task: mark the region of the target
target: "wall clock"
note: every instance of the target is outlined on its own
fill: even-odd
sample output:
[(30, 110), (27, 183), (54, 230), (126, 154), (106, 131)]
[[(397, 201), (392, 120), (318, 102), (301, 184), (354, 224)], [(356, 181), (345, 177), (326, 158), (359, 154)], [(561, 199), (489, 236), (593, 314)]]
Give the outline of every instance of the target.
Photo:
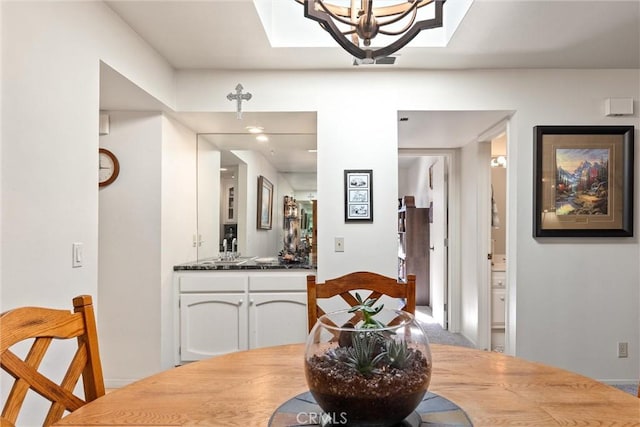
[(119, 162), (116, 156), (110, 151), (101, 147), (99, 150), (99, 187), (103, 187), (108, 185), (115, 181), (118, 176), (119, 172)]

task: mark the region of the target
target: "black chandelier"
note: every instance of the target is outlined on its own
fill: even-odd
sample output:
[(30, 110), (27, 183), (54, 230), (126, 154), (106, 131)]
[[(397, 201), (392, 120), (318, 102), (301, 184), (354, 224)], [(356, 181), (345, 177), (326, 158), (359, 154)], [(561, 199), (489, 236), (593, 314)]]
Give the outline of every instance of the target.
[[(367, 61), (391, 55), (409, 43), (421, 30), (443, 27), (443, 5), (446, 0), (398, 0), (397, 4), (380, 7), (373, 7), (374, 0), (350, 0), (350, 7), (332, 4), (327, 0), (294, 0), (304, 5), (304, 17), (317, 21), (344, 49), (355, 57)], [(387, 46), (378, 48), (370, 48), (371, 42), (378, 34), (400, 37)], [(418, 9), (435, 2), (435, 17), (416, 22)], [(398, 22), (403, 26), (399, 29), (390, 30), (384, 27)], [(338, 23), (346, 25), (348, 29), (343, 31), (338, 27)]]

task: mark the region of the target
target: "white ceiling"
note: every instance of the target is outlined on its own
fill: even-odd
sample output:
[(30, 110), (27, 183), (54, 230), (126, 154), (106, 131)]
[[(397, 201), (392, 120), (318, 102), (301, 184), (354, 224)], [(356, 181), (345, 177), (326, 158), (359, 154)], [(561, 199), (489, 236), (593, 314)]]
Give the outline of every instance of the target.
[[(638, 68), (640, 61), (639, 5), (637, 0), (475, 0), (446, 48), (415, 48), (410, 45), (401, 50), (394, 68), (444, 69), (493, 68)], [(353, 69), (351, 57), (339, 47), (327, 48), (271, 48), (252, 0), (156, 1), (106, 1), (113, 10), (177, 69)], [(299, 20), (305, 20), (302, 5), (300, 9)], [(310, 30), (322, 31), (315, 23)]]
[[(446, 48), (422, 48), (407, 46), (399, 51), (395, 65), (361, 65), (358, 69), (463, 69), (526, 68), (640, 68), (640, 0), (475, 0)], [(252, 0), (148, 1), (105, 1), (114, 11), (176, 69), (270, 70), (274, 69), (317, 70), (354, 69), (352, 58), (338, 46), (326, 48), (271, 48)], [(429, 141), (439, 141), (439, 148), (465, 145), (509, 115), (507, 111), (426, 112), (412, 111), (397, 114), (410, 120), (399, 122), (399, 148), (429, 147)], [(105, 65), (101, 85), (101, 109), (144, 109), (145, 103), (160, 105)], [(222, 114), (178, 114), (174, 116), (200, 133), (238, 133), (226, 126), (237, 126), (237, 121)], [(289, 113), (287, 133), (309, 134), (309, 125), (315, 130), (315, 114)], [(268, 132), (278, 133), (276, 117), (246, 112), (244, 116), (263, 123)], [(289, 145), (289, 157), (283, 161), (291, 171), (298, 170), (297, 161), (303, 158)], [(323, 31), (315, 24), (309, 31)], [(304, 21), (302, 5), (299, 18)]]

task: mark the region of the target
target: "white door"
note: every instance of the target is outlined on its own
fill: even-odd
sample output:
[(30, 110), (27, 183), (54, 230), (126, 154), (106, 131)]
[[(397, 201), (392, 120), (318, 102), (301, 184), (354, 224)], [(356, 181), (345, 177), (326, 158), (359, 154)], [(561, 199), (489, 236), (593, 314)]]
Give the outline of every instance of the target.
[(448, 189), (447, 168), (448, 158), (444, 156), (434, 157), (435, 161), (432, 165), (430, 174), (433, 182), (431, 192), (432, 202), (430, 216), (432, 220), (430, 224), (430, 252), (429, 263), (431, 291), (431, 299), (432, 315), (435, 321), (440, 324), (443, 328), (447, 329), (448, 325), (447, 301), (448, 295), (448, 285), (447, 263), (448, 257), (447, 239), (448, 233)]
[(248, 329), (247, 320), (248, 316), (247, 312), (246, 293), (204, 293), (200, 294), (180, 294), (180, 360), (184, 362), (205, 359), (213, 356), (248, 349), (247, 334)]
[(276, 292), (272, 293), (251, 293), (249, 313), (250, 323), (250, 348), (254, 348), (295, 343), (302, 343), (306, 341), (308, 331), (307, 314), (307, 299), (306, 292)]
[(478, 239), (477, 240), (477, 255), (478, 299), (478, 328), (477, 347), (483, 349), (490, 349), (491, 343), (491, 220), (491, 169), (490, 165), (491, 155), (491, 143), (487, 141), (478, 142), (478, 166), (476, 170), (477, 194), (477, 204), (476, 221)]

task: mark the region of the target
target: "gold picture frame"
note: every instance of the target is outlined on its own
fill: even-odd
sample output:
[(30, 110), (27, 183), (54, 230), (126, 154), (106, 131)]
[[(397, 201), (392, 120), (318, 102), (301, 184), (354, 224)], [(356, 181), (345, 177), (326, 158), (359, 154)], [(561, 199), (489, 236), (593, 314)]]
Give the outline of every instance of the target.
[(534, 237), (633, 237), (633, 188), (634, 126), (534, 126), (535, 149), (534, 154)]

